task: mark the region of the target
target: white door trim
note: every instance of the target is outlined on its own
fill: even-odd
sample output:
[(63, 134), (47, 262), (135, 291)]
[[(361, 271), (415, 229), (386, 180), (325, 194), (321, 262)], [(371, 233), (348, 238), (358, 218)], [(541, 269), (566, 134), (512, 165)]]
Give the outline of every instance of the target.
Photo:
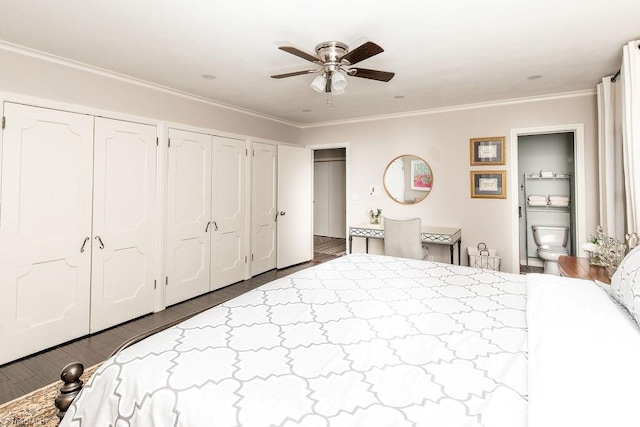
[(511, 155), (510, 160), (509, 197), (511, 201), (511, 222), (512, 248), (511, 253), (513, 273), (518, 273), (520, 260), (519, 251), (519, 220), (518, 209), (519, 203), (518, 190), (518, 136), (572, 132), (574, 136), (574, 147), (575, 173), (574, 181), (575, 195), (575, 211), (576, 229), (574, 233), (576, 240), (576, 256), (585, 256), (582, 246), (586, 241), (586, 199), (584, 153), (584, 124), (570, 124), (538, 127), (511, 129), (510, 136)]

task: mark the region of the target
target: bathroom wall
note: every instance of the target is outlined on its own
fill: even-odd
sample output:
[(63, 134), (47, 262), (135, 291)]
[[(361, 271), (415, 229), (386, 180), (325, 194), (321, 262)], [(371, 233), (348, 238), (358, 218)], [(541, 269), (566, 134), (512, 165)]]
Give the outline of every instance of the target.
[[(573, 208), (570, 213), (528, 211), (525, 206), (524, 175), (538, 174), (542, 170), (549, 170), (555, 173), (561, 172), (574, 174), (574, 164), (573, 133), (559, 133), (551, 134), (520, 136), (518, 140), (518, 166), (519, 204), (522, 214), (520, 218), (520, 262), (524, 265), (542, 265), (542, 261), (537, 258), (537, 247), (533, 239), (531, 225), (566, 226), (573, 230), (574, 220)], [(527, 194), (538, 194), (546, 196), (552, 194), (566, 194), (569, 190), (569, 182), (560, 180), (545, 181), (539, 180), (526, 180)], [(572, 253), (574, 252), (574, 245), (570, 243), (569, 248)], [(572, 199), (571, 206), (575, 205)], [(526, 257), (525, 252), (528, 256), (528, 262)]]

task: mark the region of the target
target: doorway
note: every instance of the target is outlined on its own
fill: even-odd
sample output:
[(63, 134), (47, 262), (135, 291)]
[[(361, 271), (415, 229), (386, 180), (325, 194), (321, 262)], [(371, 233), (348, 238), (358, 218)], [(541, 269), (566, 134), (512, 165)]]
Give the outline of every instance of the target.
[(314, 258), (326, 256), (340, 256), (346, 254), (346, 148), (314, 149), (314, 193), (313, 212)]
[(533, 230), (534, 226), (555, 231), (556, 236), (564, 235), (567, 239), (566, 248), (569, 255), (575, 255), (575, 244), (573, 236), (575, 228), (573, 195), (576, 191), (573, 187), (574, 167), (574, 134), (570, 132), (530, 135), (522, 135), (518, 137), (519, 203), (519, 236), (520, 270), (528, 272), (541, 272), (544, 262), (538, 255), (538, 247)]
[(570, 255), (578, 256), (581, 246), (585, 239), (586, 219), (584, 165), (584, 133), (582, 124), (576, 124), (522, 129), (512, 129), (511, 134), (511, 158), (510, 196), (512, 211), (512, 260), (513, 272), (541, 271), (543, 261), (538, 257), (532, 229), (533, 225), (566, 228), (568, 242), (566, 247)]

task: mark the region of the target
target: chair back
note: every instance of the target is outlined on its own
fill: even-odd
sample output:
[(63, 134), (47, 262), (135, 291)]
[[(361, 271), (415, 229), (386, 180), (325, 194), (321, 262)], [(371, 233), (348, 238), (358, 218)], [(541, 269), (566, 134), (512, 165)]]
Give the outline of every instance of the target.
[(416, 218), (400, 220), (396, 219), (384, 218), (384, 251), (385, 255), (414, 259), (424, 259), (426, 255), (425, 251), (422, 246), (421, 237), (421, 222), (420, 218)]

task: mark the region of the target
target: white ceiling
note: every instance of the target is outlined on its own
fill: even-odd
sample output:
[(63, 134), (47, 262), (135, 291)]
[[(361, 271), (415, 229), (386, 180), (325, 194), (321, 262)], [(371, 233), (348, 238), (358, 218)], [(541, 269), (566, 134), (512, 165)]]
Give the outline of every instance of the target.
[[(640, 37), (640, 6), (637, 0), (393, 0), (324, 0), (320, 1), (286, 0), (0, 0), (0, 40), (162, 85), (222, 103), (302, 125), (467, 104), (593, 89), (602, 77), (618, 71), (622, 45)], [(312, 74), (276, 80), (269, 75), (313, 68), (313, 64), (276, 48), (287, 44), (313, 54), (316, 43), (328, 40), (343, 41), (352, 49), (369, 40), (381, 45), (386, 51), (357, 65), (397, 73), (389, 83), (349, 77), (345, 95), (333, 96), (333, 110), (327, 104), (326, 95), (311, 91)], [(202, 79), (203, 74), (216, 75), (216, 80)], [(535, 75), (544, 76), (533, 80), (526, 78)]]

